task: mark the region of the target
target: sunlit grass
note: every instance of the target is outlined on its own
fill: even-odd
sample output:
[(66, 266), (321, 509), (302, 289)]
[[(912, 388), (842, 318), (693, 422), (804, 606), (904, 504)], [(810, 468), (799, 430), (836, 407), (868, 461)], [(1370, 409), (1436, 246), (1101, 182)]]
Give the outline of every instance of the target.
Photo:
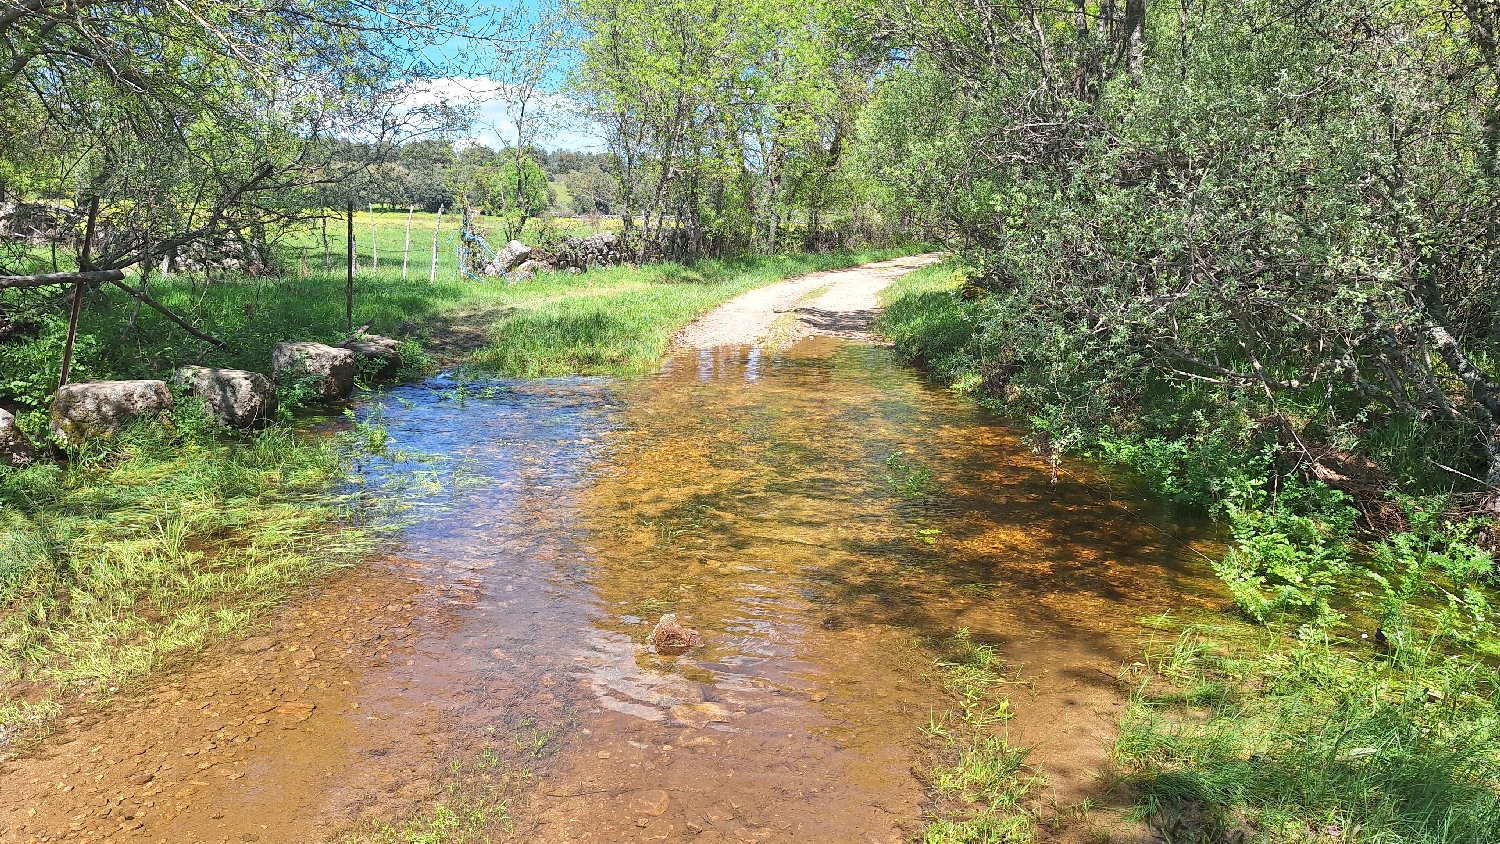
[(931, 713), (924, 731), (933, 743), (938, 759), (920, 772), (935, 803), (920, 840), (925, 844), (1025, 844), (1035, 839), (1037, 824), (1031, 797), (1047, 783), (1044, 776), (1027, 762), (1028, 751), (1010, 746), (1004, 731), (1010, 715), (1009, 701), (1000, 691), (1007, 682), (993, 647), (974, 642), (966, 629), (944, 644), (946, 655), (936, 663), (938, 678), (951, 703), (951, 708)]
[(1276, 844), (1333, 840), (1350, 844), (1476, 844), (1500, 840), (1500, 674), (1495, 668), (1415, 647), (1386, 653), (1325, 641), (1232, 644), (1214, 628), (1196, 628), (1151, 660), (1151, 671), (1136, 694), (1115, 747), (1115, 755), (1139, 793), (1139, 813), (1176, 842), (1213, 842), (1238, 839)]
[[(328, 496), (328, 486), (340, 476), (346, 460), (333, 440), (298, 437), (283, 427), (243, 437), (210, 434), (198, 408), (186, 405), (167, 424), (138, 426), (116, 439), (97, 443), (68, 468), (43, 462), (24, 469), (0, 469), (0, 688), (39, 683), (49, 694), (101, 699), (165, 662), (212, 639), (244, 630), (255, 610), (281, 600), (291, 586), (346, 563), (367, 546), (367, 533), (346, 525), (338, 502)], [(19, 723), (27, 719), (12, 699), (2, 699), (0, 720)]]

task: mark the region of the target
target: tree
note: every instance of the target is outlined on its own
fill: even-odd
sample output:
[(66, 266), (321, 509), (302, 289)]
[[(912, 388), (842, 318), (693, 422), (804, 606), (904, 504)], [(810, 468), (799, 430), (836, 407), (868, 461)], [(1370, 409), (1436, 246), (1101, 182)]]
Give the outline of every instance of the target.
[(858, 16), (827, 0), (801, 0), (727, 5), (701, 0), (664, 4), (633, 0), (575, 0), (569, 8), (581, 34), (580, 59), (572, 78), (572, 89), (605, 135), (618, 185), (618, 203), (628, 239), (642, 257), (657, 255), (691, 258), (704, 252), (746, 247), (771, 252), (783, 246), (782, 233), (800, 216), (809, 221), (841, 193), (834, 185), (845, 177), (840, 148), (882, 56), (859, 32)]
[(536, 162), (525, 156), (520, 157), (519, 162), (507, 150), (497, 155), (498, 163), (485, 168), (480, 177), (487, 189), (485, 205), (486, 213), (499, 217), (505, 230), (507, 240), (518, 238), (528, 219), (541, 216), (551, 206), (553, 199), (546, 174)]
[(619, 194), (617, 181), (597, 165), (592, 165), (586, 168), (567, 172), (562, 176), (562, 181), (572, 196), (573, 208), (574, 213), (582, 215), (597, 214), (610, 214), (618, 199)]
[[(330, 0), (236, 0), (227, 4), (190, 0), (76, 3), (69, 0), (30, 0), (0, 9), (0, 119), (7, 127), (0, 140), (0, 197), (22, 200), (56, 198), (81, 209), (97, 198), (102, 211), (93, 250), (84, 268), (82, 236), (52, 242), (71, 251), (58, 259), (14, 238), (0, 242), (0, 275), (50, 269), (124, 270), (156, 263), (196, 244), (214, 253), (231, 244), (266, 254), (278, 232), (320, 214), (326, 191), (383, 160), (394, 149), (390, 142), (443, 110), (405, 108), (401, 99), (409, 79), (402, 70), (427, 42), (467, 35), (459, 3), (400, 0), (369, 10)], [(155, 307), (142, 284), (108, 281)], [(24, 304), (12, 297), (5, 307)]]
[(1400, 462), (1389, 443), (1420, 438), (1461, 457), (1442, 472), (1500, 486), (1500, 383), (1490, 361), (1497, 359), (1496, 223), (1500, 12), (1493, 5), (1433, 0), (1411, 4), (1305, 4), (1282, 0), (1164, 4), (1098, 2), (1067, 7), (1020, 1), (893, 4), (886, 20), (908, 50), (909, 62), (884, 80), (860, 127), (863, 173), (882, 187), (891, 213), (924, 219), (961, 237), (975, 268), (977, 347), (986, 378), (1063, 440), (1097, 430), (1196, 424), (1119, 413), (1155, 394), (1207, 392), (1203, 401), (1253, 420), (1307, 473), (1333, 453), (1352, 448)]

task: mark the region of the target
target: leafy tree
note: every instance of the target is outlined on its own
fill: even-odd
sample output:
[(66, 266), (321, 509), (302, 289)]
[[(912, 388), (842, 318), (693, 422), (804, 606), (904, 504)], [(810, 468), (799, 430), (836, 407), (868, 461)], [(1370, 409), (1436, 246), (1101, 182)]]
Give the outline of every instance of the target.
[(855, 33), (858, 19), (848, 9), (826, 0), (765, 1), (727, 5), (701, 0), (664, 4), (635, 0), (574, 0), (568, 8), (581, 33), (581, 59), (572, 77), (572, 89), (606, 136), (627, 235), (641, 254), (690, 258), (703, 252), (745, 247), (771, 252), (785, 245), (784, 232), (800, 218), (806, 223), (842, 194), (831, 184), (845, 177), (840, 153), (881, 55)]
[[(1496, 381), (1496, 169), (1499, 11), (1492, 5), (1432, 0), (1411, 4), (1305, 4), (1281, 0), (1164, 4), (1090, 2), (1066, 7), (1021, 0), (893, 3), (885, 19), (908, 52), (902, 67), (881, 80), (872, 106), (860, 120), (862, 174), (883, 195), (887, 212), (960, 237), (973, 267), (975, 361), (1017, 410), (1041, 420), (1054, 447), (1082, 444), (1106, 431), (1190, 438), (1231, 418), (1253, 419), (1249, 434), (1282, 448), (1287, 468), (1332, 479), (1334, 454), (1361, 452), (1413, 480), (1467, 483), (1465, 474), (1500, 486), (1500, 381)], [(1176, 396), (1155, 416), (1132, 410)]]
[(518, 238), (528, 219), (542, 216), (554, 201), (547, 176), (540, 166), (529, 157), (521, 157), (519, 163), (509, 155), (502, 153), (496, 157), (499, 162), (481, 170), (480, 180), (486, 188), (486, 199), (484, 205), (486, 213), (499, 217), (505, 229), (507, 239)]
[[(67, 0), (33, 0), (0, 9), (0, 119), (8, 128), (0, 137), (0, 196), (22, 200), (56, 198), (78, 210), (99, 203), (99, 224), (87, 263), (92, 283), (112, 283), (154, 307), (143, 275), (139, 285), (124, 284), (124, 270), (154, 265), (195, 244), (216, 252), (226, 243), (248, 245), (266, 257), (277, 233), (319, 215), (332, 194), (364, 189), (350, 180), (392, 153), (391, 141), (445, 110), (403, 108), (402, 95), (409, 78), (403, 70), (427, 42), (465, 35), (465, 13), (456, 1), (398, 0), (371, 10), (332, 0), (237, 0), (225, 4), (190, 0), (78, 3)], [(59, 281), (38, 271), (79, 269), (84, 262), (81, 212), (68, 220), (71, 236), (52, 240), (72, 253), (42, 252), (15, 238), (0, 242), (0, 290), (42, 289)], [(53, 308), (55, 298), (22, 300), (12, 293), (2, 307)]]
[(612, 208), (618, 200), (618, 186), (615, 179), (597, 165), (591, 165), (586, 168), (566, 172), (561, 179), (572, 197), (573, 211), (580, 215), (612, 213)]

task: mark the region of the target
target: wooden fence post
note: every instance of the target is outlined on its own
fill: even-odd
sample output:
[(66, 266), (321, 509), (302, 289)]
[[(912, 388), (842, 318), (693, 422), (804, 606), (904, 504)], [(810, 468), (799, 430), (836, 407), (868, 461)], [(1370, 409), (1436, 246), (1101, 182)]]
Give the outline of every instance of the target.
[(368, 204), (371, 233), (372, 259), (372, 271), (378, 271), (378, 245), (376, 239), (376, 233), (375, 220), (373, 212), (373, 203)]
[[(59, 390), (68, 383), (78, 324), (80, 317), (85, 284), (80, 281), (74, 285), (70, 316), (59, 380)], [(91, 198), (83, 246), (79, 260), (79, 270), (86, 272), (91, 270), (91, 250), (99, 209), (100, 198), (96, 195)]]
[(411, 232), (412, 218), (414, 211), (414, 206), (409, 206), (408, 213), (408, 218), (405, 236), (405, 243), (403, 255), (402, 276), (404, 282), (407, 278), (407, 270), (411, 241)]
[(351, 197), (347, 204), (346, 211), (347, 253), (346, 296), (346, 331), (352, 332), (353, 326), (352, 319), (354, 288), (355, 248), (354, 223), (354, 205)]
[(440, 205), (434, 230), (431, 271), (430, 276), (429, 283), (435, 283), (437, 269), (438, 267), (438, 235), (444, 206)]

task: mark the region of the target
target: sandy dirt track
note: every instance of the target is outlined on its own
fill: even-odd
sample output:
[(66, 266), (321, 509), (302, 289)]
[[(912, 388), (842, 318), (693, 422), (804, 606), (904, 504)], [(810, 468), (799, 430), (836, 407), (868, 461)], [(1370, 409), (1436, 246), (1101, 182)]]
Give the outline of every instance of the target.
[(774, 283), (744, 294), (720, 306), (679, 331), (672, 341), (673, 352), (736, 345), (759, 345), (771, 342), (793, 343), (808, 336), (825, 335), (872, 342), (868, 325), (879, 312), (879, 293), (903, 275), (941, 260), (945, 253), (926, 253), (840, 270), (813, 273)]

